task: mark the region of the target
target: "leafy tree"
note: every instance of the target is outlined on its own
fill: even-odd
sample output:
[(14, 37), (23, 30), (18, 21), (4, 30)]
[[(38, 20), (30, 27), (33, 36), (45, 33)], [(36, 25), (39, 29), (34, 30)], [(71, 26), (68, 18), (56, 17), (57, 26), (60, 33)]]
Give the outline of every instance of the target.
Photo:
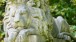
[(76, 6), (75, 3), (76, 5), (76, 0), (50, 0), (50, 6), (51, 14), (55, 17), (56, 17), (60, 15), (64, 17), (68, 22), (70, 25), (76, 25), (76, 12), (75, 14), (76, 10)]
[(3, 29), (3, 25), (2, 27), (3, 23), (2, 25), (3, 16), (5, 9), (5, 0), (0, 0), (0, 41), (3, 42), (3, 40), (4, 34), (2, 30)]

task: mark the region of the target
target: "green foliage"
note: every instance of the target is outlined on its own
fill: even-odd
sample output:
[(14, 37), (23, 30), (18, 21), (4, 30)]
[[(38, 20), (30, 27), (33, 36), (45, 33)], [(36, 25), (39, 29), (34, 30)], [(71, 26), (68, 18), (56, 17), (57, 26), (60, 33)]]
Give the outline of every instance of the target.
[(71, 2), (74, 4), (72, 5), (76, 5), (76, 0), (71, 0)]
[(1, 28), (3, 16), (5, 9), (5, 0), (0, 0), (0, 28)]
[(2, 25), (3, 16), (5, 9), (5, 0), (0, 0), (0, 42), (3, 42), (3, 39), (2, 41), (4, 34), (2, 30), (3, 28), (2, 27), (3, 23)]
[(70, 32), (76, 39), (76, 26), (71, 26), (70, 28)]
[(5, 0), (0, 0), (0, 22), (3, 18), (3, 14), (5, 10)]
[(76, 5), (76, 0), (51, 0), (50, 2), (50, 6), (51, 14), (55, 17), (56, 17), (60, 15), (64, 17), (70, 25), (76, 25), (76, 12), (75, 14), (76, 10), (76, 6), (75, 3)]

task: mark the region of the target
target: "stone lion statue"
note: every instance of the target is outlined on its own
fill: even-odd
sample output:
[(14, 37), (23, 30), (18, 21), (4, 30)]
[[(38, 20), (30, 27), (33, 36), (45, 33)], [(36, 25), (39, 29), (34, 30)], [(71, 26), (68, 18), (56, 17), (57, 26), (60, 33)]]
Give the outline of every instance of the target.
[[(33, 2), (33, 0), (11, 0), (7, 0), (6, 11), (5, 9), (6, 13), (5, 16), (3, 22), (4, 20), (4, 25), (5, 37), (4, 41), (5, 40), (4, 42), (32, 42), (34, 41), (29, 41), (29, 39), (26, 39), (30, 36), (28, 35), (36, 35), (40, 37), (39, 39), (40, 40), (36, 42), (46, 42), (50, 40), (50, 42), (51, 42), (53, 38), (52, 39), (51, 33), (47, 30), (49, 30), (50, 26), (48, 23), (47, 18), (43, 10), (39, 8), (38, 9), (38, 5), (37, 7), (31, 7), (36, 4), (34, 3)], [(31, 1), (32, 1), (32, 3), (30, 3)]]

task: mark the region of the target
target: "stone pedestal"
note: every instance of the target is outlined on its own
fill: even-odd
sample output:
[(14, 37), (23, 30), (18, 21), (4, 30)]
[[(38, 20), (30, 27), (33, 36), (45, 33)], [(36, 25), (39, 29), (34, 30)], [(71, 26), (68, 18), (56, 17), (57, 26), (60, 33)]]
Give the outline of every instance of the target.
[(35, 35), (30, 35), (29, 38), (29, 42), (37, 42), (37, 36)]
[(8, 39), (6, 38), (4, 38), (4, 42), (8, 42)]
[(35, 35), (29, 35), (28, 40), (29, 38), (28, 42), (44, 42), (45, 41), (44, 38), (39, 37), (41, 36)]

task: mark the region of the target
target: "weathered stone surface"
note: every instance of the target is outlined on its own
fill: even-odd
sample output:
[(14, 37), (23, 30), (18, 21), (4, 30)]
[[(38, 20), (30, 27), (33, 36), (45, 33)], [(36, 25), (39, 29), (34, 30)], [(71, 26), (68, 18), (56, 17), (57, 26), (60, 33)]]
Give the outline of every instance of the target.
[(38, 40), (36, 35), (30, 35), (29, 38), (29, 42), (37, 42), (37, 40)]
[[(67, 34), (64, 33), (70, 33), (69, 30), (70, 29), (68, 23), (60, 16), (59, 16), (55, 19), (54, 17), (54, 24), (53, 25), (54, 27), (52, 31), (52, 34), (54, 38), (59, 38), (65, 40), (63, 41), (67, 40), (71, 41), (70, 35), (69, 37)], [(62, 40), (61, 39), (61, 41), (62, 41)]]
[(4, 22), (4, 26), (5, 36), (4, 42), (67, 42), (64, 40), (70, 40), (70, 37), (69, 36), (64, 34), (65, 32), (68, 33), (69, 33), (69, 26), (67, 22), (60, 16), (56, 17), (58, 18), (52, 19), (54, 18), (50, 15), (50, 11), (48, 7), (49, 7), (48, 4), (48, 0), (37, 0), (37, 3), (36, 1), (35, 3), (36, 0), (7, 0), (6, 10), (4, 11), (6, 11), (5, 14), (6, 12), (3, 22)]
[[(47, 16), (45, 12), (45, 11), (38, 7), (41, 5), (37, 5), (36, 7), (33, 7), (34, 3), (33, 2), (33, 0), (28, 0), (30, 1), (26, 0), (15, 0), (17, 1), (13, 0), (7, 0), (6, 11), (5, 9), (6, 13), (3, 21), (4, 22), (4, 26), (5, 36), (5, 42), (52, 42), (53, 40), (53, 38), (51, 34), (52, 26), (53, 22), (52, 19), (48, 19), (52, 17), (51, 16), (47, 14)], [(33, 39), (35, 41), (32, 41)], [(32, 3), (30, 3), (31, 1)], [(32, 40), (30, 40), (31, 38)]]
[(45, 42), (44, 38), (42, 38), (38, 35), (29, 35), (29, 42)]

